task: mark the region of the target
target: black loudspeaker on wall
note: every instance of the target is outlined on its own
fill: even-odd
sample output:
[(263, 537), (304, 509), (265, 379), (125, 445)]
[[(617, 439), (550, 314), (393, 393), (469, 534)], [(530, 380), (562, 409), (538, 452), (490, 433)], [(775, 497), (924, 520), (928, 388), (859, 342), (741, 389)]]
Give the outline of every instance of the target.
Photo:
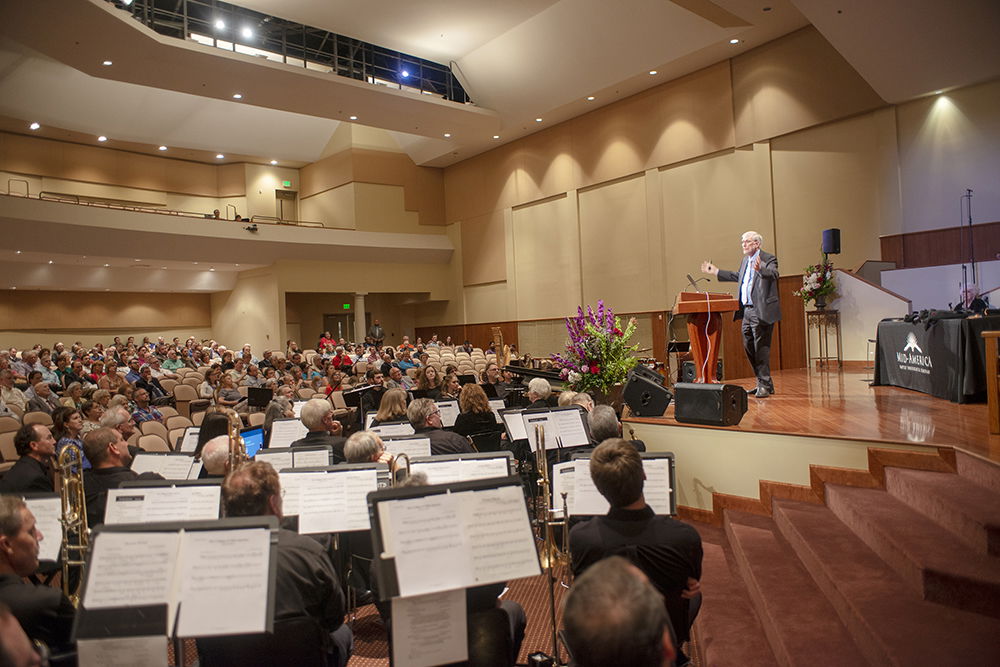
[(678, 422), (712, 425), (727, 426), (739, 424), (748, 407), (747, 393), (741, 386), (725, 384), (678, 383), (674, 386), (676, 399), (675, 408), (675, 417)]
[[(687, 360), (681, 364), (678, 380), (678, 382), (694, 382), (696, 375), (696, 368), (694, 362), (695, 361)], [(723, 365), (721, 359), (717, 361), (716, 380), (721, 381), (723, 377)]]
[(631, 371), (627, 377), (623, 392), (623, 399), (635, 416), (654, 417), (663, 416), (674, 395), (662, 384), (662, 378), (656, 373)]
[(840, 231), (839, 227), (828, 229), (822, 231), (822, 252), (826, 254), (840, 254), (841, 250)]

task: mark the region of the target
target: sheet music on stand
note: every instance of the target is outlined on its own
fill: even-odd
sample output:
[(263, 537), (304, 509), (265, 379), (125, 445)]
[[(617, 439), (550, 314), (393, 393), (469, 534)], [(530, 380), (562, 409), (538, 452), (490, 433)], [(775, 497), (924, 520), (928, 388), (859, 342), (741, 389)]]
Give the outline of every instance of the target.
[(55, 493), (36, 492), (20, 494), (27, 507), (35, 517), (37, 527), (46, 538), (39, 542), (39, 550), (38, 559), (48, 561), (58, 561), (61, 544), (62, 525), (61, 521), (62, 511), (60, 495)]
[(489, 406), (495, 417), (496, 423), (502, 424), (503, 420), (500, 411), (506, 409), (505, 404), (503, 399), (488, 399)]
[(508, 439), (512, 442), (520, 440), (528, 439), (528, 435), (525, 429), (523, 420), (521, 416), (525, 409), (522, 408), (512, 408), (499, 411), (508, 435)]
[(270, 463), (277, 472), (284, 469), (329, 466), (332, 458), (332, 447), (322, 445), (305, 447), (269, 448), (258, 450), (255, 460)]
[(188, 426), (184, 431), (178, 451), (184, 453), (193, 453), (196, 451), (200, 430), (200, 426)]
[(302, 409), (307, 401), (303, 400), (295, 400), (292, 404), (293, 414), (295, 419), (300, 419)]
[(356, 531), (370, 529), (366, 497), (378, 488), (378, 470), (387, 468), (386, 464), (366, 463), (309, 468), (282, 470), (279, 475), (284, 494), (283, 507), (285, 516), (297, 515), (299, 519), (299, 534), (309, 534)]
[(92, 534), (79, 607), (74, 622), (73, 641), (147, 637), (193, 637), (270, 632), (273, 628), (277, 535), (277, 517), (239, 517), (200, 522), (104, 525), (97, 527)]
[(283, 448), (288, 447), (292, 443), (304, 437), (308, 434), (308, 430), (298, 418), (284, 418), (282, 419), (275, 419), (272, 423), (271, 435), (268, 443), (268, 448)]
[(509, 477), (416, 487), (385, 489), (369, 494), (368, 499), (375, 557), (374, 566), (382, 599), (422, 595), (501, 582), (540, 574), (541, 570), (519, 477)]
[(407, 421), (389, 422), (368, 428), (381, 436), (404, 436), (411, 435), (415, 433), (413, 426)]
[(134, 457), (131, 468), (135, 473), (153, 472), (159, 474), (165, 479), (172, 480), (179, 480), (196, 479), (201, 469), (202, 463), (194, 459), (193, 455), (180, 452), (140, 452)]
[(201, 480), (182, 481), (138, 480), (124, 483), (120, 488), (109, 490), (104, 520), (105, 524), (144, 523), (171, 521), (205, 521), (221, 518), (221, 479)]
[[(567, 492), (567, 508), (571, 516), (604, 515), (609, 509), (609, 504), (596, 488), (590, 474), (590, 454), (577, 454), (570, 461), (553, 465), (551, 507), (561, 514), (563, 507), (561, 492)], [(676, 498), (673, 492), (675, 485), (675, 461), (673, 452), (641, 452), (641, 457), (646, 478), (643, 489), (645, 501), (657, 515), (676, 515)]]
[(382, 439), (386, 451), (395, 456), (401, 453), (406, 453), (412, 459), (416, 457), (426, 457), (431, 455), (431, 444), (429, 438), (423, 437), (389, 436)]
[(573, 406), (547, 409), (526, 409), (521, 414), (527, 439), (532, 450), (535, 451), (534, 425), (542, 426), (545, 430), (545, 450), (591, 445), (591, 441), (588, 422), (586, 418), (587, 412)]
[(460, 413), (459, 402), (453, 399), (445, 400), (435, 401), (435, 405), (440, 412), (442, 424), (444, 428), (450, 428), (454, 426), (457, 418)]
[(505, 478), (514, 473), (514, 458), (512, 452), (489, 452), (411, 457), (411, 473), (422, 472), (427, 475), (429, 484), (451, 483), (493, 478)]

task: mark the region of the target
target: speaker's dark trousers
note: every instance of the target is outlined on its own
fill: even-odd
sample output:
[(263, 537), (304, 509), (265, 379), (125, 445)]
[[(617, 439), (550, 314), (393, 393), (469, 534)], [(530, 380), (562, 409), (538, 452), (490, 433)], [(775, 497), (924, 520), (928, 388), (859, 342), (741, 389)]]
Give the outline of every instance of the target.
[(754, 371), (758, 386), (762, 386), (773, 392), (774, 388), (770, 370), (770, 352), (773, 324), (765, 323), (760, 321), (755, 307), (751, 305), (744, 308), (742, 323), (742, 329), (744, 348), (748, 359)]

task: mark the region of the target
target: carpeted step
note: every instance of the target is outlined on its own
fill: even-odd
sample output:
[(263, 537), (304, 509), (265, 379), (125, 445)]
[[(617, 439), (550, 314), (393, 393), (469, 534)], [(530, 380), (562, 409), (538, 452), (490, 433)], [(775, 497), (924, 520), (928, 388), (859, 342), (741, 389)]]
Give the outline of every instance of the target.
[(775, 664), (775, 657), (769, 646), (759, 622), (752, 608), (746, 588), (734, 573), (723, 546), (703, 541), (704, 556), (702, 566), (703, 598), (702, 605), (693, 629), (700, 665), (740, 665), (744, 667), (769, 667)]
[(1000, 556), (1000, 495), (955, 474), (889, 467), (885, 469), (886, 479), (886, 490), (893, 496), (955, 534), (978, 553)]
[(828, 507), (917, 592), (928, 600), (973, 612), (1000, 617), (1000, 560), (976, 553), (950, 532), (882, 490), (854, 488), (827, 484), (825, 494)]
[(992, 461), (956, 449), (956, 468), (959, 475), (1000, 495), (1000, 465)]
[(778, 664), (788, 666), (794, 665), (855, 666), (866, 663), (830, 603), (821, 592), (794, 553), (773, 531), (774, 523), (770, 519), (728, 511), (725, 515), (725, 529), (739, 570)]
[(873, 551), (825, 506), (782, 500), (775, 500), (772, 505), (775, 524), (836, 610), (859, 648), (873, 665), (1000, 665), (1000, 620), (955, 609), (923, 600)]

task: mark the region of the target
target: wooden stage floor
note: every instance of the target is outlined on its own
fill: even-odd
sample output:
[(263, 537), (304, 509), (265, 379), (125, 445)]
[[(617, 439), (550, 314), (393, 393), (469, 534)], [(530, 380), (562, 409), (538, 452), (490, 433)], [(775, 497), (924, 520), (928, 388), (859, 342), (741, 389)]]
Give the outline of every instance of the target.
[[(703, 426), (680, 424), (675, 420), (673, 403), (662, 418), (626, 418), (626, 436), (628, 421), (752, 432), (834, 437), (875, 442), (934, 445), (954, 447), (1000, 462), (1000, 436), (989, 434), (986, 404), (958, 404), (915, 391), (894, 387), (869, 387), (872, 371), (824, 371), (796, 369), (774, 372), (773, 377), (777, 393), (765, 399), (748, 396), (748, 409), (739, 425), (730, 427)], [(752, 378), (727, 381), (745, 388), (755, 385)]]

